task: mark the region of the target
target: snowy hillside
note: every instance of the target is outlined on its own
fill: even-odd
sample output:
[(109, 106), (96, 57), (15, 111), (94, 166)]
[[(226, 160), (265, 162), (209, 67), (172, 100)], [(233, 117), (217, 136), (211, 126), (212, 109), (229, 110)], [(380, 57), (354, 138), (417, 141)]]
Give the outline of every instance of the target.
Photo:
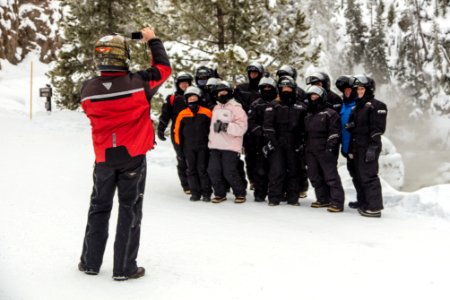
[[(447, 299), (450, 264), (450, 185), (432, 186), (413, 193), (400, 193), (383, 182), (383, 191), (386, 208), (381, 219), (366, 219), (347, 207), (342, 214), (330, 214), (323, 210), (310, 208), (309, 204), (315, 200), (311, 189), (300, 207), (287, 206), (271, 207), (263, 203), (254, 203), (251, 195), (246, 203), (237, 205), (230, 201), (219, 204), (190, 202), (178, 187), (174, 154), (169, 142), (160, 142), (155, 150), (148, 154), (149, 168), (144, 204), (141, 245), (138, 262), (147, 269), (147, 275), (141, 279), (119, 283), (112, 280), (112, 238), (108, 243), (103, 266), (98, 276), (87, 276), (77, 270), (91, 191), (93, 156), (89, 123), (83, 113), (74, 111), (56, 111), (49, 115), (43, 110), (43, 103), (35, 96), (33, 121), (28, 120), (28, 84), (22, 80), (29, 71), (26, 65), (0, 73), (0, 89), (3, 95), (0, 105), (0, 123), (3, 145), (0, 149), (0, 186), (2, 207), (0, 216), (0, 300), (103, 299), (196, 299), (349, 299)], [(346, 168), (340, 168), (347, 202), (353, 200), (355, 196)], [(117, 204), (110, 222), (110, 237), (114, 237)], [(40, 78), (35, 80), (37, 87), (47, 83), (41, 68)]]

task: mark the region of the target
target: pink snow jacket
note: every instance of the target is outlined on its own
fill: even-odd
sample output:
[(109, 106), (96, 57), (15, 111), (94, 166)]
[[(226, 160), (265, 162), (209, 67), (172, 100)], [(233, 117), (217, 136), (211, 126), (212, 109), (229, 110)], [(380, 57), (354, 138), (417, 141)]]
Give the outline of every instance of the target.
[[(248, 123), (247, 122), (247, 116), (241, 105), (236, 100), (232, 99), (225, 104), (218, 104), (213, 108), (209, 137), (209, 141), (208, 145), (209, 149), (227, 150), (241, 153), (243, 142), (243, 137), (247, 130)], [(218, 133), (214, 132), (214, 124), (219, 120), (228, 124), (227, 132), (220, 132)]]

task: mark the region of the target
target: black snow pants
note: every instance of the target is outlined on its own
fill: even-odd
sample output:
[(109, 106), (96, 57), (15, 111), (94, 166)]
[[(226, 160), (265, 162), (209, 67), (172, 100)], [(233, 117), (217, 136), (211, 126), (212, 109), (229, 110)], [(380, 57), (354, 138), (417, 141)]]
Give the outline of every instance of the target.
[(201, 196), (210, 197), (212, 192), (211, 189), (211, 185), (209, 177), (207, 171), (209, 155), (209, 149), (205, 146), (206, 147), (197, 148), (185, 147), (183, 151), (187, 164), (187, 177), (192, 196)]
[(254, 173), (256, 161), (256, 150), (257, 150), (254, 144), (252, 137), (248, 134), (247, 133), (244, 137), (245, 160), (246, 171), (248, 180), (249, 180), (250, 184), (254, 184)]
[(254, 187), (254, 195), (255, 199), (257, 198), (261, 199), (265, 199), (268, 193), (268, 176), (270, 168), (269, 164), (269, 160), (265, 157), (261, 150), (255, 154), (255, 163), (253, 171)]
[(308, 152), (306, 154), (306, 160), (308, 176), (313, 187), (314, 187), (317, 200), (322, 203), (328, 203), (330, 202), (340, 208), (342, 208), (345, 200), (345, 196), (341, 181), (337, 169), (337, 155), (333, 153), (322, 151), (318, 153)]
[(81, 263), (90, 269), (98, 271), (101, 266), (108, 236), (108, 230), (109, 220), (113, 204), (113, 200), (116, 188), (118, 191), (119, 207), (118, 218), (114, 248), (114, 261), (113, 276), (128, 276), (135, 273), (137, 269), (137, 265), (136, 260), (139, 247), (143, 200), (145, 187), (146, 173), (146, 159), (144, 155), (134, 158), (128, 165), (118, 168), (107, 167), (99, 164), (95, 165), (93, 176), (94, 183), (90, 203), (84, 241), (81, 258)]
[(308, 180), (308, 176), (307, 174), (305, 153), (297, 153), (297, 162), (298, 170), (299, 186), (300, 192), (304, 192), (308, 191), (309, 185)]
[(356, 161), (347, 157), (347, 169), (352, 179), (352, 181), (356, 191), (356, 201), (359, 203), (364, 203), (365, 201), (364, 192), (359, 182), (356, 177)]
[(269, 202), (276, 203), (285, 200), (289, 203), (297, 203), (300, 189), (299, 186), (297, 158), (294, 149), (288, 145), (284, 146), (280, 145), (269, 155), (269, 160), (270, 168), (268, 176), (269, 181), (268, 186), (268, 192)]
[(208, 172), (214, 191), (215, 196), (224, 197), (226, 196), (227, 187), (227, 183), (231, 186), (234, 195), (237, 197), (246, 195), (246, 189), (245, 184), (239, 171), (238, 165), (240, 160), (240, 156), (238, 152), (223, 150), (211, 149), (210, 152)]
[(186, 159), (181, 148), (177, 145), (176, 145), (174, 141), (174, 137), (173, 130), (172, 131), (171, 138), (173, 146), (174, 149), (176, 153), (177, 165), (177, 171), (180, 182), (183, 189), (184, 190), (188, 190), (190, 189), (187, 177), (187, 164)]
[(354, 188), (358, 191), (357, 185), (360, 189), (361, 196), (357, 198), (360, 202), (360, 208), (364, 210), (383, 210), (382, 189), (378, 175), (379, 167), (378, 160), (380, 152), (378, 152), (375, 160), (371, 162), (365, 162), (366, 148), (364, 147), (357, 147), (353, 152), (354, 168), (354, 176), (356, 183)]

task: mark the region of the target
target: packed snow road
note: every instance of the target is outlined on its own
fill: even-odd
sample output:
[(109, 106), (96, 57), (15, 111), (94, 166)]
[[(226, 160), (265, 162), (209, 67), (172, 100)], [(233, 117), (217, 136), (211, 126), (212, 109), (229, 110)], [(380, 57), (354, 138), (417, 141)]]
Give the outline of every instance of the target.
[[(312, 189), (300, 207), (287, 206), (271, 207), (263, 203), (255, 203), (250, 194), (246, 203), (239, 205), (229, 201), (219, 204), (190, 202), (180, 189), (176, 175), (174, 154), (169, 142), (159, 142), (156, 149), (147, 155), (149, 163), (140, 252), (138, 262), (147, 269), (147, 275), (140, 279), (119, 283), (112, 280), (112, 248), (116, 218), (116, 204), (110, 225), (110, 238), (101, 271), (98, 276), (87, 276), (77, 270), (91, 191), (93, 156), (88, 119), (80, 112), (56, 112), (51, 115), (39, 112), (31, 122), (25, 116), (0, 109), (1, 146), (0, 151), (0, 189), (1, 193), (0, 226), (0, 299), (109, 299), (332, 299), (444, 299), (448, 293), (447, 284), (450, 267), (449, 185), (436, 186), (412, 194), (402, 193), (385, 187), (386, 208), (381, 219), (363, 218), (347, 207), (343, 213), (331, 214), (322, 209), (313, 209), (308, 206), (314, 199)], [(349, 202), (354, 196), (349, 177), (340, 169)]]

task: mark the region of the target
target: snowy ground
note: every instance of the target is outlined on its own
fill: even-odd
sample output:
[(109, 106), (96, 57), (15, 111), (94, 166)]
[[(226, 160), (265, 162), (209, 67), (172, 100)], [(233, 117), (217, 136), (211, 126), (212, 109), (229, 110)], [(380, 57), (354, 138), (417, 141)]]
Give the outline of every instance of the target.
[[(0, 90), (9, 94), (0, 101), (0, 129), (3, 145), (0, 149), (0, 191), (2, 207), (0, 213), (0, 300), (35, 299), (169, 299), (413, 299), (448, 299), (448, 282), (450, 263), (450, 185), (433, 186), (413, 193), (400, 193), (384, 184), (386, 208), (381, 219), (365, 219), (349, 208), (340, 214), (330, 214), (323, 210), (310, 208), (309, 204), (314, 200), (312, 190), (300, 207), (285, 206), (273, 207), (252, 201), (239, 205), (230, 201), (220, 204), (190, 202), (177, 185), (174, 154), (168, 142), (158, 144), (157, 149), (148, 155), (149, 165), (139, 261), (148, 271), (143, 279), (118, 282), (112, 280), (112, 244), (116, 218), (115, 207), (111, 222), (111, 231), (103, 266), (98, 276), (87, 276), (77, 270), (90, 197), (93, 156), (88, 121), (82, 113), (62, 111), (47, 115), (38, 103), (32, 122), (25, 113), (26, 85), (0, 75)], [(340, 168), (348, 201), (355, 199), (347, 173)]]

